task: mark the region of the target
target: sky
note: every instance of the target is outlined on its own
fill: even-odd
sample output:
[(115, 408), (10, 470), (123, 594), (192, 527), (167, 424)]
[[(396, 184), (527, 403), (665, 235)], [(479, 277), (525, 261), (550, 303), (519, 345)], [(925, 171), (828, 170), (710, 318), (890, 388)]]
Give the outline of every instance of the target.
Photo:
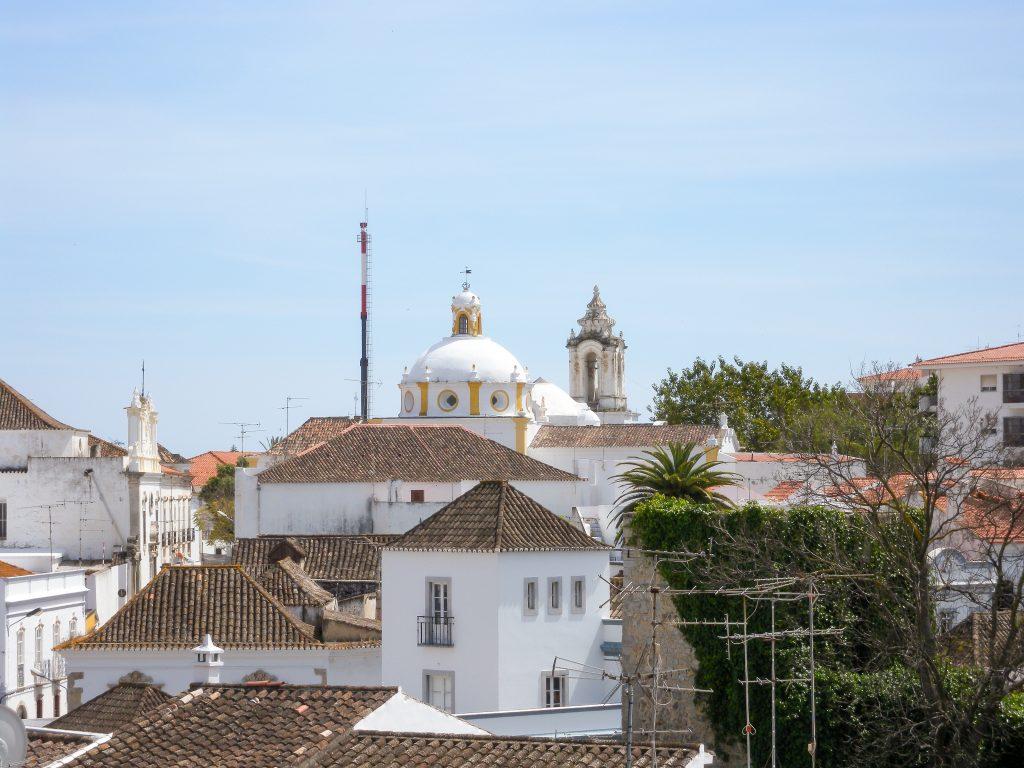
[(483, 303), (485, 330), (538, 375), (568, 386), (566, 339), (597, 284), (628, 345), (626, 371), (630, 406), (644, 412), (664, 371), (717, 355), (798, 365), (817, 380), (846, 382), (866, 361), (905, 361), (1016, 340), (1024, 331), (1024, 6), (1018, 2), (520, 2), (45, 2), (6, 0), (0, 11), (0, 376), (60, 420), (124, 441), (127, 405), (145, 359), (147, 388), (160, 412), (160, 442), (186, 455), (238, 445), (236, 422), (260, 422), (245, 446), (283, 432), (285, 396), (305, 397), (289, 418), (351, 414), (358, 375), (358, 225), (367, 201), (374, 252), (374, 415), (397, 415), (401, 369), (451, 329), (449, 304), (467, 266)]

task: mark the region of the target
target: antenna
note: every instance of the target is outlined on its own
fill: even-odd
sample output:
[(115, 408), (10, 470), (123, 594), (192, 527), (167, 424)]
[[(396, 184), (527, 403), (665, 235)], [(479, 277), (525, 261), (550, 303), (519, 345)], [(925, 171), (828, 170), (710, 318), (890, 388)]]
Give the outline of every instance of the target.
[(301, 400), (307, 400), (312, 398), (306, 397), (286, 396), (286, 405), (277, 409), (284, 410), (286, 417), (286, 422), (285, 437), (290, 433), (290, 410), (294, 408), (301, 408), (301, 405), (291, 406), (292, 401)]
[(361, 273), (361, 302), (360, 315), (361, 337), (360, 380), (360, 412), (363, 422), (367, 421), (372, 410), (371, 405), (369, 384), (370, 378), (371, 330), (370, 312), (372, 301), (371, 290), (372, 264), (370, 244), (371, 239), (368, 230), (368, 211), (365, 207), (365, 190), (364, 193), (364, 219), (360, 224), (360, 229), (357, 241), (360, 247)]
[(141, 368), (141, 396), (145, 398), (145, 362), (143, 358)]
[(246, 434), (250, 434), (256, 432), (263, 432), (263, 429), (246, 429), (253, 426), (259, 428), (261, 423), (225, 422), (220, 423), (226, 425), (231, 425), (239, 427), (240, 431), (239, 440), (240, 438), (240, 452), (244, 454), (244, 442)]

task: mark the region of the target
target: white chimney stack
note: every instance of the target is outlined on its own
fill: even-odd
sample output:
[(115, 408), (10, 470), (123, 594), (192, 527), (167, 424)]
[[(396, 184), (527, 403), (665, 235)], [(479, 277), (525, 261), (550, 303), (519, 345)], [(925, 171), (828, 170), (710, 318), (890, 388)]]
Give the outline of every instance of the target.
[(211, 636), (208, 632), (204, 637), (203, 643), (192, 650), (197, 656), (197, 660), (195, 664), (199, 678), (205, 677), (205, 684), (212, 685), (220, 683), (220, 670), (223, 665), (222, 656), (223, 650), (214, 644)]

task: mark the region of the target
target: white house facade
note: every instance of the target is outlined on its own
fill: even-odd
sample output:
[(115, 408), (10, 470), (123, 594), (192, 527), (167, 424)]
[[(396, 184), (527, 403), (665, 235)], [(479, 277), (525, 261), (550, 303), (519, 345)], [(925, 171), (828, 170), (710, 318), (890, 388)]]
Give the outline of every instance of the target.
[(564, 669), (569, 660), (616, 674), (615, 661), (606, 661), (602, 646), (606, 639), (603, 619), (608, 616), (609, 549), (505, 482), (483, 482), (418, 526), (385, 547), (382, 553), (382, 659), (384, 680), (423, 697), (424, 701), (448, 711), (473, 713), (528, 709), (543, 715), (545, 710), (602, 704), (614, 688), (610, 680), (582, 679)]

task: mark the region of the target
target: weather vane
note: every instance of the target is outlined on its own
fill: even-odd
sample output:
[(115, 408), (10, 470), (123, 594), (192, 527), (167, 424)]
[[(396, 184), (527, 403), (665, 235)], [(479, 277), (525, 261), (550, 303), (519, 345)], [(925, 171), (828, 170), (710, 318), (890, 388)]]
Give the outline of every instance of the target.
[(468, 290), (470, 286), (469, 281), (469, 276), (472, 272), (471, 268), (467, 267), (459, 273), (465, 276), (462, 285), (463, 290)]

